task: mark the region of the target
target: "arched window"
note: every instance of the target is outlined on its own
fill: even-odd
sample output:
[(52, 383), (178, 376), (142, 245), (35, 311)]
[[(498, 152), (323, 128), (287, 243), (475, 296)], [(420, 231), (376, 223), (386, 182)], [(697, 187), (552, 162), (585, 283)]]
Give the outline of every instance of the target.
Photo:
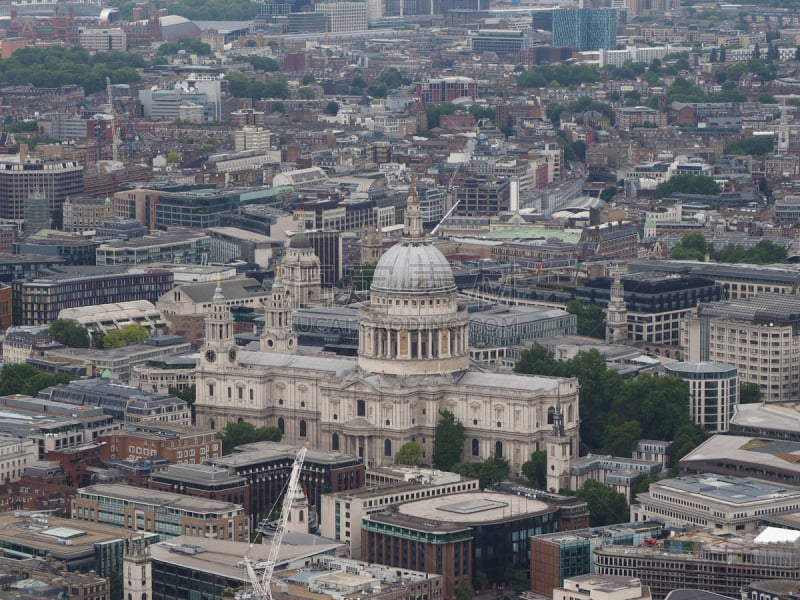
[(215, 420), (213, 419), (212, 418), (209, 422), (209, 426), (211, 430), (215, 430), (216, 429), (215, 424)]
[(479, 456), (479, 441), (477, 438), (473, 438), (471, 444), (471, 452), (472, 456)]
[(284, 417), (283, 419), (282, 417), (278, 419), (278, 428), (282, 434), (285, 434), (285, 424)]
[(338, 451), (339, 449), (339, 437), (337, 433), (332, 434), (332, 450)]
[(307, 428), (306, 421), (302, 419), (299, 423), (299, 436), (302, 437), (306, 437), (307, 433)]
[(387, 439), (384, 442), (384, 456), (392, 456), (392, 445), (391, 440)]
[(553, 407), (549, 407), (551, 408), (548, 408), (547, 419), (547, 423), (551, 425), (554, 424), (554, 418), (555, 410)]
[(503, 456), (503, 444), (501, 441), (497, 441), (495, 445), (495, 457), (498, 458), (502, 458)]
[(567, 408), (567, 423), (571, 423), (573, 420), (573, 405), (569, 404)]
[(241, 418), (238, 418), (237, 422), (239, 423), (243, 423), (244, 421), (244, 419), (240, 417)]
[(304, 522), (304, 512), (305, 511), (301, 510), (299, 512), (299, 522)]

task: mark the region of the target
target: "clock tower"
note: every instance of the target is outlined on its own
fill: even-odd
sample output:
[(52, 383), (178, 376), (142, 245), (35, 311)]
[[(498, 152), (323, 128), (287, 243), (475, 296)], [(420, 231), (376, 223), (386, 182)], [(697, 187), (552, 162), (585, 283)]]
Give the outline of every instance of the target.
[(289, 292), (280, 279), (280, 271), (276, 269), (276, 277), (272, 288), (271, 297), (266, 301), (264, 327), (260, 341), (260, 349), (265, 352), (294, 353), (297, 347), (297, 338), (292, 327), (292, 311), (289, 298)]
[(212, 300), (211, 311), (206, 318), (205, 325), (205, 341), (201, 353), (201, 364), (205, 366), (229, 366), (235, 364), (238, 358), (238, 349), (235, 344), (234, 337), (234, 324), (230, 309), (225, 300), (220, 281), (219, 279)]

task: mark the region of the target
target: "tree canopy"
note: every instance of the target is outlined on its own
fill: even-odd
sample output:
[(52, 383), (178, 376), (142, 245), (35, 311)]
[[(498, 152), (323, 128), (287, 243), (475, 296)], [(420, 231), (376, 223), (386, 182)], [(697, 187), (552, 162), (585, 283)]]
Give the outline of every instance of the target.
[(58, 319), (51, 324), (46, 333), (65, 346), (76, 348), (89, 348), (90, 344), (90, 337), (87, 329), (74, 321), (63, 319)]
[(286, 80), (282, 79), (277, 79), (266, 82), (257, 81), (251, 82), (242, 72), (228, 72), (226, 76), (229, 82), (229, 90), (232, 96), (239, 98), (250, 98), (254, 100), (259, 100), (265, 98), (276, 98), (285, 99), (291, 96)]
[(67, 49), (60, 47), (51, 47), (46, 49), (26, 48), (16, 51), (10, 58), (0, 61), (0, 83), (30, 83), (38, 87), (56, 87), (67, 84), (76, 84), (82, 86), (87, 94), (105, 90), (107, 76), (113, 83), (131, 83), (141, 79), (137, 69), (145, 67), (146, 63), (139, 54), (120, 52), (96, 52), (90, 53), (79, 47)]
[(655, 197), (660, 199), (668, 196), (674, 193), (682, 193), (708, 195), (719, 195), (722, 191), (718, 183), (712, 178), (704, 175), (682, 174), (672, 176), (669, 180), (659, 184), (656, 186)]
[(620, 456), (630, 456), (634, 442), (641, 438), (671, 440), (680, 448), (694, 447), (705, 438), (705, 433), (692, 422), (689, 411), (689, 391), (685, 381), (675, 377), (642, 375), (634, 379), (623, 381), (619, 374), (607, 368), (603, 356), (595, 350), (580, 353), (570, 360), (557, 361), (552, 352), (535, 343), (529, 350), (523, 352), (515, 367), (516, 372), (532, 374), (572, 377), (577, 378), (580, 384), (579, 400), (581, 442), (591, 450), (600, 450)]
[(158, 48), (157, 55), (162, 56), (167, 56), (176, 54), (182, 50), (192, 54), (206, 56), (211, 54), (211, 47), (209, 44), (202, 42), (197, 38), (184, 38), (174, 42), (166, 42), (161, 44)]
[(395, 455), (395, 464), (400, 464), (413, 466), (417, 466), (421, 464), (422, 456), (422, 447), (420, 443), (414, 441), (410, 441), (401, 446)]
[(450, 471), (454, 465), (461, 460), (465, 438), (465, 433), (463, 424), (457, 420), (454, 414), (448, 410), (440, 411), (440, 418), (436, 428), (435, 434), (433, 456), (433, 466), (438, 469), (445, 471)]
[(597, 527), (630, 521), (629, 507), (625, 496), (608, 486), (595, 480), (589, 479), (584, 484), (574, 495), (586, 501), (590, 516), (590, 527)]
[(248, 0), (181, 0), (168, 6), (170, 14), (179, 15), (191, 20), (252, 20), (258, 13), (258, 4)]
[(600, 74), (596, 66), (581, 63), (570, 66), (562, 64), (549, 66), (547, 65), (537, 66), (532, 69), (521, 72), (518, 77), (517, 83), (520, 88), (571, 86), (579, 85), (583, 83), (594, 83), (600, 80)]
[(546, 489), (547, 457), (546, 451), (541, 450), (531, 453), (531, 459), (522, 464), (521, 469), (522, 473), (527, 479), (530, 486), (539, 489)]
[(578, 300), (573, 300), (566, 304), (566, 312), (576, 315), (577, 321), (577, 331), (578, 335), (593, 337), (601, 339), (605, 339), (605, 311), (599, 306), (593, 304), (585, 305)]
[(30, 396), (35, 396), (39, 391), (48, 387), (69, 382), (72, 378), (64, 373), (48, 374), (40, 372), (31, 365), (23, 363), (23, 364), (5, 364), (0, 371), (0, 395), (18, 394)]
[(252, 424), (245, 421), (239, 422), (231, 422), (226, 425), (222, 432), (218, 433), (218, 438), (222, 440), (223, 450), (223, 454), (230, 454), (235, 447), (244, 444), (265, 441), (279, 442), (282, 437), (281, 431), (276, 427), (263, 427), (257, 428)]
[(137, 323), (133, 323), (120, 329), (112, 330), (105, 334), (102, 338), (102, 344), (103, 348), (108, 349), (118, 348), (130, 345), (143, 343), (148, 336), (148, 330), (143, 326)]
[(755, 137), (742, 137), (732, 142), (727, 146), (725, 151), (727, 154), (748, 155), (762, 156), (772, 152), (774, 148), (774, 141), (772, 136), (759, 136)]
[(481, 462), (462, 461), (455, 464), (451, 470), (465, 477), (478, 478), (480, 489), (486, 489), (507, 479), (510, 471), (510, 466), (507, 460), (493, 456)]
[(746, 249), (739, 245), (727, 245), (719, 251), (715, 250), (712, 243), (707, 241), (701, 233), (687, 233), (682, 237), (680, 242), (674, 246), (671, 252), (671, 257), (678, 260), (692, 260), (703, 261), (707, 255), (717, 262), (728, 263), (771, 264), (785, 262), (787, 257), (787, 252), (786, 248), (777, 244), (770, 240), (762, 240), (750, 248)]

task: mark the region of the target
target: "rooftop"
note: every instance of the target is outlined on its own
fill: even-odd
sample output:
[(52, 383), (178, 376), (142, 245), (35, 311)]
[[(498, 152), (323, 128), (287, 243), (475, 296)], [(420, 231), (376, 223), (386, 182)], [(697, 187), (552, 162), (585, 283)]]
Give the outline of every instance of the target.
[(698, 308), (698, 314), (702, 317), (715, 317), (733, 321), (742, 321), (767, 325), (781, 325), (796, 324), (800, 322), (800, 297), (786, 294), (764, 294), (745, 298), (700, 304)]
[(654, 485), (663, 490), (671, 490), (680, 495), (690, 494), (707, 498), (716, 502), (729, 505), (743, 505), (756, 502), (763, 502), (773, 500), (783, 500), (794, 497), (800, 500), (800, 489), (787, 488), (752, 479), (711, 474), (703, 474), (680, 477), (672, 479), (662, 480)]
[[(230, 467), (234, 468), (248, 465), (280, 460), (293, 461), (301, 446), (275, 442), (258, 442), (237, 446), (232, 454), (214, 459), (210, 462), (215, 465)], [(349, 455), (332, 451), (325, 451), (313, 448), (308, 448), (305, 461), (306, 464), (314, 463), (321, 464), (360, 463), (362, 459)]]
[(240, 512), (242, 509), (241, 505), (198, 497), (147, 489), (121, 484), (97, 484), (78, 489), (78, 497), (97, 496), (109, 497), (122, 500), (131, 504), (175, 508), (194, 513), (203, 513)]
[(467, 492), (461, 494), (429, 498), (399, 505), (398, 513), (414, 519), (431, 520), (463, 526), (470, 525), (481, 525), (524, 518), (554, 511), (555, 507), (547, 503), (529, 497), (493, 492)]

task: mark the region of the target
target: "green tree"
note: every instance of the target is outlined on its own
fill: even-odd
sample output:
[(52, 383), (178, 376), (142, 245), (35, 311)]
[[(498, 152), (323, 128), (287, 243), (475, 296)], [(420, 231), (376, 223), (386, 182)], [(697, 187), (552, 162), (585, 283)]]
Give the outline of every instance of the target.
[(682, 174), (674, 175), (667, 181), (656, 185), (655, 195), (658, 199), (666, 197), (674, 193), (683, 193), (709, 195), (719, 195), (722, 191), (719, 185), (713, 178), (704, 175)]
[(172, 164), (178, 163), (180, 161), (180, 157), (176, 151), (171, 151), (167, 154), (166, 159), (167, 163)]
[(69, 382), (72, 378), (63, 373), (55, 374), (46, 374), (36, 370), (32, 365), (24, 364), (5, 364), (0, 371), (0, 395), (20, 394), (34, 397), (40, 391), (45, 388)]
[(637, 494), (648, 492), (651, 484), (656, 482), (660, 479), (658, 475), (652, 475), (643, 473), (635, 478), (631, 488), (631, 497), (635, 499)]
[(760, 402), (760, 398), (761, 394), (759, 384), (748, 382), (741, 382), (739, 386), (739, 404), (743, 404), (756, 403)]
[(326, 110), (325, 111), (327, 115), (333, 116), (337, 116), (340, 107), (338, 103), (334, 101), (329, 101), (326, 106)]
[(546, 489), (547, 452), (543, 450), (532, 452), (530, 459), (521, 465), (521, 470), (531, 486), (538, 489)]
[(193, 384), (182, 389), (172, 386), (168, 386), (168, 393), (184, 401), (191, 410), (192, 418), (194, 422), (195, 412), (196, 390), (196, 385)]
[(313, 100), (315, 97), (315, 93), (313, 89), (309, 87), (302, 87), (298, 89), (298, 98), (304, 100)]
[(220, 20), (253, 20), (258, 13), (258, 6), (249, 0), (180, 0), (179, 2), (170, 4), (169, 9), (170, 14), (179, 15), (191, 20), (209, 20), (213, 21)]
[(713, 253), (713, 245), (706, 241), (705, 237), (701, 234), (697, 233), (688, 233), (683, 235), (680, 242), (671, 250), (671, 257), (678, 260), (692, 260), (703, 261), (706, 254)]
[(401, 446), (395, 455), (395, 464), (400, 464), (413, 466), (417, 466), (421, 464), (422, 454), (422, 447), (420, 443), (414, 441), (410, 441)]
[(502, 458), (491, 456), (481, 463), (477, 470), (478, 474), (480, 489), (486, 489), (497, 483), (504, 481), (509, 476), (510, 468), (508, 461)]
[(302, 77), (301, 84), (305, 86), (310, 85), (316, 83), (316, 79), (313, 74), (307, 73)]
[(433, 466), (438, 469), (445, 471), (449, 471), (457, 463), (461, 460), (465, 438), (464, 424), (458, 421), (453, 413), (447, 410), (440, 411), (440, 418), (436, 428), (435, 434), (433, 456)]
[(131, 345), (143, 343), (148, 336), (148, 332), (146, 328), (139, 324), (130, 324), (120, 329), (109, 331), (103, 338), (103, 347), (106, 349), (118, 348)]
[(90, 337), (87, 329), (74, 321), (63, 319), (58, 319), (51, 324), (46, 333), (65, 346), (76, 348), (89, 348), (90, 344)]
[(282, 437), (281, 431), (276, 427), (263, 427), (257, 428), (251, 423), (244, 421), (238, 422), (231, 422), (226, 425), (222, 432), (218, 433), (218, 438), (221, 439), (223, 447), (223, 454), (229, 454), (236, 447), (240, 445), (262, 441), (266, 441), (279, 442)]
[(551, 376), (557, 376), (561, 374), (563, 363), (555, 359), (554, 353), (538, 343), (534, 343), (530, 349), (522, 352), (520, 357), (514, 367), (514, 371), (518, 373)]
[(462, 579), (456, 586), (454, 591), (456, 600), (473, 600), (475, 593), (473, 587), (468, 579)]
[(606, 202), (610, 202), (616, 194), (618, 189), (615, 185), (608, 185), (600, 192), (600, 199)]
[(600, 307), (596, 305), (590, 305), (586, 306), (578, 300), (573, 300), (566, 304), (566, 311), (571, 314), (575, 314), (577, 319), (577, 333), (580, 335), (604, 339), (606, 326), (605, 317), (605, 311)]
[(612, 424), (607, 427), (604, 433), (604, 440), (605, 452), (620, 457), (631, 457), (631, 452), (637, 441), (641, 438), (642, 430), (641, 425), (636, 421), (631, 420), (617, 425)]
[(728, 145), (725, 150), (727, 154), (749, 155), (756, 156), (762, 156), (771, 153), (774, 148), (774, 141), (772, 136), (758, 136), (754, 137), (750, 136), (737, 139)]
[(630, 518), (628, 504), (624, 495), (616, 491), (612, 488), (595, 480), (590, 479), (574, 494), (586, 501), (590, 515), (589, 519), (591, 528), (614, 524), (629, 522)]
[(468, 461), (462, 461), (453, 465), (450, 470), (452, 472), (467, 478), (478, 478), (479, 463), (475, 463)]

